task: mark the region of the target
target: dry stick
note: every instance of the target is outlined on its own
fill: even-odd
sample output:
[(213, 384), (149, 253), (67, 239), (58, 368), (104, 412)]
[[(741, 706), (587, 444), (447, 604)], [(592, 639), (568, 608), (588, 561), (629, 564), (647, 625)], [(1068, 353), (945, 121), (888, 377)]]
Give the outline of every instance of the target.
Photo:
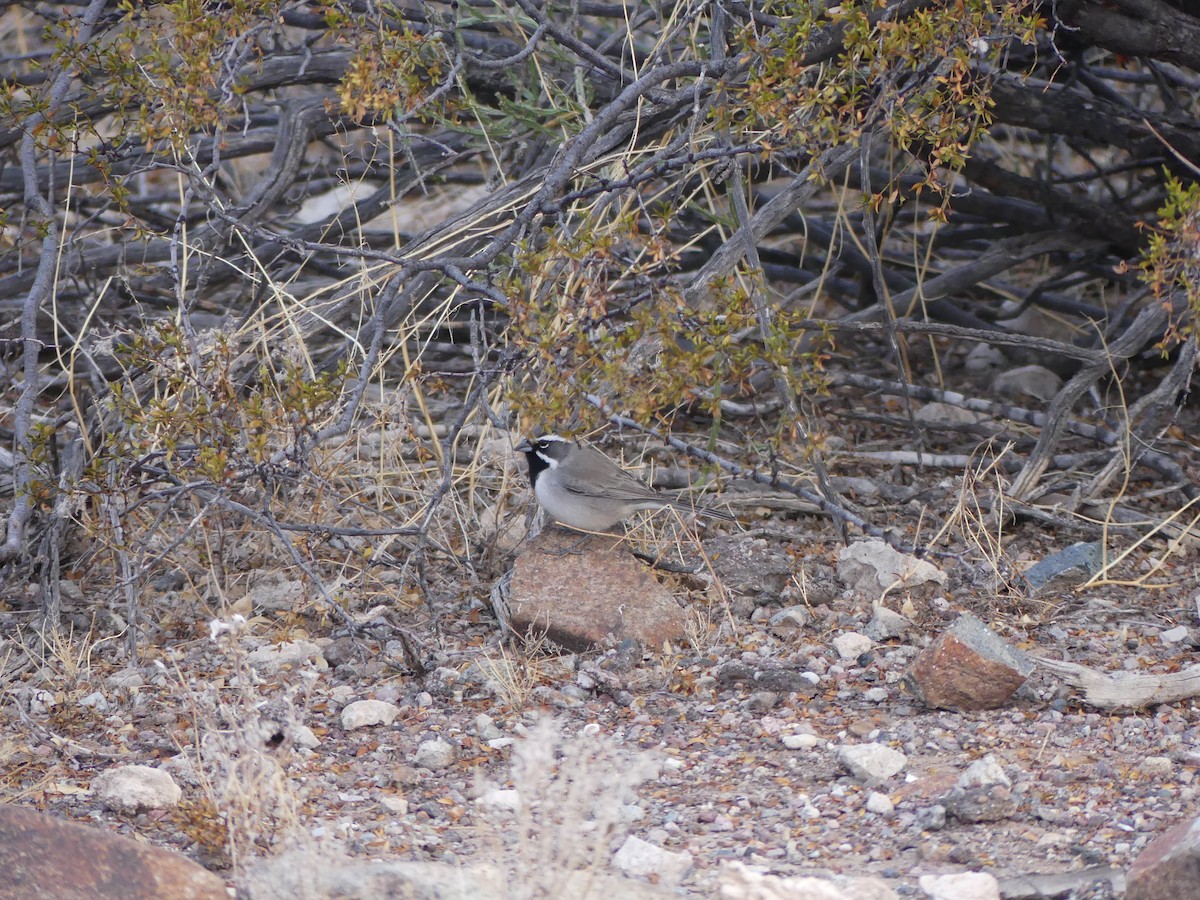
[[(896, 309), (899, 304), (890, 294), (883, 272), (883, 264), (876, 234), (876, 223), (869, 161), (870, 149), (865, 143), (860, 149), (860, 177), (862, 189), (866, 196), (863, 208), (863, 233), (865, 249), (870, 265), (872, 285), (876, 298), (875, 306), (883, 320), (884, 332), (898, 372), (906, 384), (912, 382), (911, 371), (905, 346), (900, 341), (896, 327)], [(911, 435), (920, 453), (924, 451), (923, 433), (917, 424), (911, 399), (905, 394), (905, 410)], [(915, 288), (911, 296), (918, 296)]]
[(962, 559), (960, 555), (902, 542), (890, 531), (874, 526), (858, 515), (814, 492), (794, 484), (776, 474), (768, 475), (753, 469), (748, 469), (726, 458), (706, 450), (695, 447), (671, 435), (665, 435), (656, 429), (619, 414), (612, 413), (603, 399), (593, 394), (584, 394), (584, 399), (607, 416), (610, 422), (619, 427), (629, 428), (659, 440), (687, 455), (723, 469), (736, 477), (748, 479), (757, 483), (782, 490), (811, 503), (840, 522), (854, 525), (868, 535), (881, 539), (899, 551), (919, 557), (934, 556), (945, 558)]
[(1008, 492), (1014, 499), (1027, 500), (1033, 494), (1038, 481), (1048, 466), (1054, 449), (1066, 428), (1071, 410), (1082, 395), (1105, 374), (1109, 372), (1116, 361), (1123, 361), (1138, 353), (1146, 344), (1159, 335), (1168, 318), (1168, 309), (1158, 302), (1151, 302), (1138, 316), (1122, 336), (1112, 343), (1110, 349), (1110, 360), (1095, 363), (1079, 372), (1059, 391), (1047, 410), (1046, 421), (1037, 444), (1019, 475), (1014, 480)]
[[(889, 393), (907, 393), (918, 399), (940, 402), (999, 418), (1006, 418), (1041, 428), (1047, 424), (1048, 415), (1020, 407), (969, 397), (957, 392), (931, 387), (905, 384), (847, 372), (832, 373), (828, 378), (831, 386), (848, 386)], [(1139, 456), (1139, 462), (1174, 482), (1184, 484), (1183, 491), (1190, 499), (1193, 488), (1187, 486), (1189, 480), (1179, 463), (1159, 451), (1147, 450)], [(1122, 439), (1120, 434), (1106, 427), (1069, 419), (1064, 426), (1066, 431), (1111, 446), (1118, 446)]]
[[(55, 266), (60, 237), (54, 209), (49, 198), (42, 194), (37, 174), (36, 141), (40, 126), (51, 119), (63, 103), (73, 80), (72, 66), (68, 63), (55, 77), (44, 106), (24, 123), (20, 151), (21, 167), (24, 178), (24, 201), (36, 213), (36, 224), (45, 229), (34, 282), (22, 305), (21, 322), (24, 385), (14, 410), (13, 427), (15, 446), (13, 479), (14, 503), (8, 519), (6, 540), (0, 547), (0, 565), (14, 559), (25, 549), (27, 528), (34, 509), (31, 487), (32, 438), (30, 433), (34, 403), (40, 392), (39, 354), (44, 345), (37, 337), (37, 319), (42, 303), (50, 298), (55, 283)], [(77, 48), (88, 42), (107, 4), (105, 0), (91, 0), (81, 20), (71, 46)], [(51, 573), (52, 580), (57, 583), (59, 573)], [(77, 60), (78, 54), (72, 52), (68, 58)], [(56, 623), (45, 623), (57, 629)]]
[[(924, 322), (898, 318), (892, 326), (898, 331), (976, 341), (1003, 346), (1010, 346), (1037, 353), (1054, 355), (1095, 364), (1108, 358), (1103, 351), (1080, 347), (1051, 339), (1003, 331), (994, 331), (937, 322)], [(795, 322), (794, 327), (805, 329), (827, 329), (833, 331), (860, 333), (872, 333), (884, 330), (885, 324), (878, 322), (854, 321), (848, 317), (840, 319), (806, 319)]]
[[(1190, 382), (1195, 368), (1197, 356), (1197, 339), (1194, 335), (1183, 342), (1176, 361), (1169, 372), (1152, 391), (1139, 399), (1129, 410), (1126, 417), (1128, 439), (1132, 443), (1142, 429), (1133, 425), (1145, 414), (1146, 421), (1142, 427), (1148, 427), (1151, 418), (1158, 409), (1171, 402)], [(1086, 486), (1081, 485), (1072, 496), (1070, 508), (1075, 510), (1081, 503), (1094, 500), (1121, 471), (1131, 471), (1150, 449), (1149, 441), (1140, 440), (1137, 452), (1129, 448), (1128, 458), (1125, 454), (1115, 454), (1108, 463)], [(1179, 405), (1175, 403), (1175, 412), (1178, 413)]]

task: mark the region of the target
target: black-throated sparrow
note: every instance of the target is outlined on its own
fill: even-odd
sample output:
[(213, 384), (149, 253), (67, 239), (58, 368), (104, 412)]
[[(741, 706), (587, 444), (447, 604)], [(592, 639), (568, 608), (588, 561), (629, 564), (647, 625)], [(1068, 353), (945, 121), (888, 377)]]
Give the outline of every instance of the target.
[(660, 494), (621, 468), (600, 451), (576, 444), (558, 435), (546, 435), (522, 441), (515, 449), (526, 454), (531, 484), (539, 503), (551, 518), (570, 527), (590, 531), (604, 531), (637, 511), (673, 508), (684, 512), (736, 522), (735, 516), (709, 508), (695, 507)]

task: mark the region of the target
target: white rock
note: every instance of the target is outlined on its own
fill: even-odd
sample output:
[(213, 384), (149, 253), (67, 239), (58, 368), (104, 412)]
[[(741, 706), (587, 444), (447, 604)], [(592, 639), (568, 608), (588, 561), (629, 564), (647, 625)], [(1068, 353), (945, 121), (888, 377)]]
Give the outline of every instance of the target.
[(866, 803), (867, 810), (875, 814), (882, 816), (890, 816), (894, 811), (894, 805), (888, 796), (880, 792), (871, 792), (868, 796)]
[(32, 716), (39, 717), (44, 717), (59, 704), (54, 693), (42, 688), (33, 687), (20, 689), (19, 701), (24, 709)]
[(821, 743), (821, 739), (816, 735), (805, 733), (798, 734), (790, 734), (783, 736), (782, 741), (785, 748), (792, 750), (803, 750), (812, 749), (816, 747)]
[(900, 553), (881, 540), (867, 540), (854, 543), (839, 550), (837, 569), (838, 577), (854, 591), (862, 595), (879, 598), (885, 590), (916, 586), (930, 582), (945, 586), (947, 575), (928, 562)]
[(869, 689), (863, 693), (864, 700), (874, 703), (882, 703), (888, 701), (889, 694), (886, 688), (882, 687), (876, 687)]
[(988, 755), (970, 764), (958, 780), (957, 784), (964, 789), (989, 786), (999, 784), (1009, 788), (1013, 784), (993, 754)]
[(350, 730), (378, 725), (390, 725), (397, 717), (401, 711), (399, 707), (393, 704), (373, 699), (355, 701), (347, 705), (342, 712), (341, 718), (343, 729)]
[(857, 778), (864, 781), (880, 781), (891, 777), (902, 771), (908, 760), (904, 753), (882, 744), (873, 743), (842, 747), (838, 752), (838, 761)]
[(328, 668), (328, 664), (322, 655), (319, 647), (313, 642), (302, 640), (284, 642), (277, 646), (269, 645), (262, 646), (248, 654), (246, 660), (249, 665), (263, 673), (274, 673), (283, 668), (299, 666), (310, 660), (317, 669), (324, 670)]
[(853, 660), (873, 648), (873, 641), (864, 635), (854, 632), (846, 632), (833, 639), (832, 645), (842, 660)]
[(454, 747), (447, 742), (440, 739), (423, 741), (419, 746), (414, 756), (414, 765), (434, 770), (445, 769), (454, 763), (456, 755)]
[[(757, 869), (749, 867), (739, 861), (731, 861), (722, 865), (718, 883), (718, 896), (724, 900), (864, 900), (872, 895), (847, 892), (827, 879), (809, 876), (782, 876), (769, 874)], [(882, 900), (888, 895), (874, 895)]]
[(495, 750), (500, 750), (515, 744), (515, 738), (509, 737), (503, 737), (490, 740), (486, 742), (488, 747)]
[(1161, 641), (1165, 643), (1178, 643), (1183, 641), (1188, 638), (1189, 633), (1186, 626), (1177, 626), (1177, 627), (1161, 632), (1159, 636)]
[(408, 814), (409, 806), (407, 799), (402, 797), (388, 796), (384, 795), (379, 798), (380, 805), (393, 814), (397, 816), (404, 816)]
[(482, 809), (494, 812), (515, 813), (520, 811), (522, 804), (518, 790), (506, 789), (493, 789), (487, 791), (476, 800), (476, 804)]
[(92, 781), (91, 787), (100, 801), (109, 809), (135, 813), (140, 810), (173, 808), (180, 802), (182, 791), (169, 774), (163, 770), (139, 765), (131, 765), (107, 769)]
[(657, 876), (660, 884), (668, 887), (678, 885), (693, 867), (693, 860), (690, 854), (683, 852), (675, 852), (669, 851), (634, 836), (629, 835), (613, 857), (613, 865), (630, 876)]
[(1000, 900), (1000, 887), (995, 877), (987, 873), (972, 872), (943, 875), (924, 875), (919, 877), (919, 886), (931, 900)]
[(298, 724), (291, 727), (291, 736), (295, 744), (300, 747), (307, 749), (314, 749), (320, 745), (320, 741), (311, 728), (307, 726)]

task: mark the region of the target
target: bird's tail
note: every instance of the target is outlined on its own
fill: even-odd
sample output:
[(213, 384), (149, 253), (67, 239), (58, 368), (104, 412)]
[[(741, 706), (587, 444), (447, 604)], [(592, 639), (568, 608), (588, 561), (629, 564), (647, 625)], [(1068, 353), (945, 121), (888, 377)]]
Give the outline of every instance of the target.
[(683, 501), (673, 501), (672, 505), (681, 511), (695, 515), (727, 521), (734, 522), (738, 521), (736, 516), (724, 511), (709, 507), (693, 505)]

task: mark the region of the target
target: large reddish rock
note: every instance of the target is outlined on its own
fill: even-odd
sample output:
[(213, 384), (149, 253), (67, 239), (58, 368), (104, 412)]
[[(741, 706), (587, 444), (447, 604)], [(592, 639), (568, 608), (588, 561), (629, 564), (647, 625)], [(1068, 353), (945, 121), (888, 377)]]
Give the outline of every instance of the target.
[(975, 616), (963, 614), (950, 629), (917, 656), (904, 678), (904, 686), (917, 698), (930, 707), (963, 710), (979, 710), (997, 708), (1006, 704), (1032, 671), (1032, 666), (1026, 657), (994, 633)]
[(585, 651), (613, 640), (633, 639), (649, 649), (660, 650), (665, 641), (678, 642), (685, 637), (685, 615), (676, 600), (629, 551), (626, 542), (619, 536), (584, 535), (552, 526), (533, 539), (514, 565), (508, 596), (509, 624), (520, 635), (543, 635), (553, 643), (573, 651)]
[(0, 804), (0, 900), (111, 900), (229, 900), (224, 880), (177, 853), (136, 843), (130, 839), (87, 826), (64, 821), (25, 807)]
[(1177, 824), (1149, 844), (1136, 859), (1127, 876), (1126, 900), (1200, 900), (1200, 817)]

